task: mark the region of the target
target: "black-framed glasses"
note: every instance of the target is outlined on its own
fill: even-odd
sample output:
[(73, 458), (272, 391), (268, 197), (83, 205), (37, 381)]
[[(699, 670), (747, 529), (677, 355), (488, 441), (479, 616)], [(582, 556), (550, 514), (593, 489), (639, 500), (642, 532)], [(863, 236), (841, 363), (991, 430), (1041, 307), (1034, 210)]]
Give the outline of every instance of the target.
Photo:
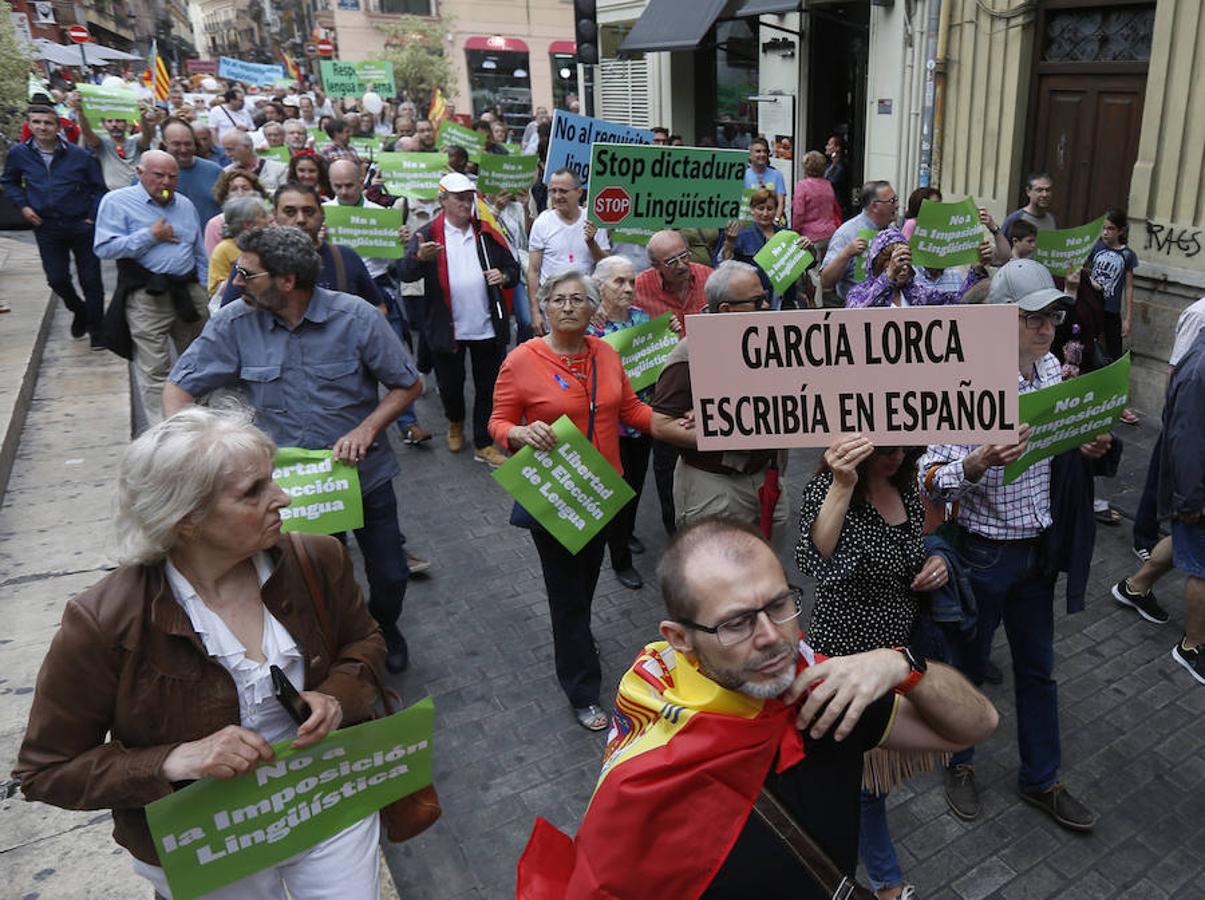
[(732, 646), (747, 640), (753, 635), (759, 615), (764, 613), (771, 622), (776, 625), (788, 622), (798, 617), (802, 610), (802, 588), (791, 586), (788, 590), (774, 597), (763, 606), (737, 614), (713, 626), (706, 626), (689, 620), (677, 619), (680, 624), (692, 629), (715, 635), (721, 646)]
[(881, 199), (877, 198), (871, 202), (897, 206), (899, 201), (898, 194), (889, 198), (885, 198)]
[(1067, 315), (1067, 311), (1060, 309), (1050, 313), (1021, 313), (1019, 317), (1025, 322), (1025, 327), (1031, 330), (1040, 330), (1044, 324), (1049, 323), (1056, 327), (1061, 325), (1065, 322)]
[(260, 277), (270, 275), (270, 273), (266, 271), (262, 271), (257, 273), (253, 273), (240, 266), (236, 266), (235, 269), (237, 276), (245, 282)]
[(752, 305), (756, 308), (760, 309), (769, 305), (769, 296), (765, 291), (753, 297), (742, 300), (732, 300), (726, 301), (730, 307)]

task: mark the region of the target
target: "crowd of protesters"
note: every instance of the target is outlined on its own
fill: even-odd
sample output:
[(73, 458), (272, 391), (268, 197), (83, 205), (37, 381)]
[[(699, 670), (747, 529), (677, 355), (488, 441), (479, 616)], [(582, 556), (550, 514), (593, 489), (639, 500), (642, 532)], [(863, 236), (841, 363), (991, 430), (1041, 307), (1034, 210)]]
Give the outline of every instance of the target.
[[(367, 669), (403, 673), (410, 661), (401, 618), (408, 579), (431, 566), (408, 550), (393, 479), (401, 469), (388, 437), (395, 422), (408, 467), (433, 447), (413, 408), (431, 375), (448, 422), (442, 445), (495, 470), (518, 448), (554, 449), (553, 422), (567, 415), (637, 494), (607, 529), (573, 554), (516, 503), (510, 524), (529, 530), (547, 590), (556, 674), (578, 725), (599, 732), (633, 724), (606, 709), (590, 607), (605, 557), (625, 588), (643, 588), (636, 511), (651, 467), (661, 524), (674, 541), (657, 574), (668, 607), (656, 659), (692, 669), (717, 690), (757, 699), (756, 721), (779, 716), (770, 700), (850, 687), (869, 711), (840, 725), (857, 736), (842, 755), (810, 740), (774, 789), (780, 794), (818, 790), (832, 756), (840, 836), (817, 835), (843, 874), (852, 875), (856, 848), (879, 898), (913, 897), (886, 826), (886, 793), (914, 772), (941, 768), (951, 812), (972, 821), (984, 808), (973, 751), (995, 729), (995, 713), (974, 687), (1000, 677), (989, 655), (999, 624), (1008, 637), (1018, 715), (1018, 796), (1068, 830), (1091, 831), (1099, 818), (1062, 780), (1053, 639), (1055, 577), (1090, 560), (1095, 524), (1116, 525), (1116, 513), (1095, 497), (1095, 479), (1116, 472), (1121, 440), (1106, 433), (1005, 483), (1002, 467), (1026, 452), (1028, 426), (1008, 445), (877, 446), (858, 434), (835, 440), (799, 499), (764, 490), (787, 471), (785, 451), (700, 451), (693, 423), (688, 315), (996, 302), (1017, 308), (1019, 392), (1035, 391), (1118, 358), (1133, 327), (1133, 253), (1125, 211), (1112, 208), (1086, 262), (1058, 281), (1031, 257), (1038, 231), (1054, 227), (1051, 177), (1037, 172), (1026, 181), (1026, 204), (997, 223), (981, 209), (984, 236), (975, 265), (946, 271), (913, 265), (909, 240), (922, 204), (941, 192), (918, 188), (905, 207), (891, 183), (872, 179), (853, 198), (841, 138), (802, 156), (802, 177), (790, 192), (760, 136), (747, 142), (751, 221), (654, 234), (645, 246), (618, 244), (585, 216), (581, 178), (568, 168), (544, 173), (551, 117), (542, 107), (522, 130), (486, 109), (471, 123), (494, 154), (513, 141), (540, 161), (530, 190), (484, 196), (470, 154), (451, 146), (435, 202), (393, 196), (355, 139), (379, 138), (387, 150), (435, 153), (437, 125), (409, 98), (366, 104), (313, 91), (255, 93), (234, 82), (174, 85), (165, 105), (144, 104), (134, 131), (120, 118), (89, 125), (76, 95), (34, 97), (27, 114), (29, 137), (9, 149), (3, 190), (34, 229), (48, 283), (72, 313), (71, 334), (132, 359), (148, 430), (128, 449), (122, 472), (123, 567), (72, 603), (47, 660), (18, 769), (30, 798), (121, 810), (116, 837), (161, 894), (167, 893), (140, 807), (184, 779), (237, 774), (266, 756), (264, 741), (295, 733), (309, 744), (341, 723), (366, 718)], [(1205, 685), (1205, 529), (1202, 525), (1203, 299), (1181, 317), (1162, 440), (1150, 465), (1137, 572), (1114, 587), (1114, 598), (1152, 623), (1169, 621), (1150, 588), (1173, 565), (1188, 574), (1184, 629), (1171, 658)], [(294, 579), (304, 546), (277, 541), (282, 498), (265, 474), (275, 445), (327, 450), (359, 467), (365, 523), (355, 531), (369, 583), (367, 612), (351, 608), (350, 564), (336, 541), (310, 541), (357, 662), (339, 677), (338, 666), (301, 667), (308, 632), (280, 606), (281, 576)], [(153, 660), (162, 620), (138, 615), (162, 601), (175, 594), (174, 629), (201, 637), (192, 649), (229, 659), (233, 681), (253, 697), (232, 721), (173, 719), (174, 695), (159, 694), (160, 719), (101, 645), (142, 628)], [(700, 875), (704, 861), (679, 853), (685, 883), (710, 896), (748, 896), (751, 884), (801, 876), (744, 826), (739, 807), (717, 820), (737, 844)], [(329, 241), (323, 218), (331, 206), (403, 209), (401, 260), (366, 259)], [(607, 336), (666, 313), (680, 339), (655, 385), (635, 393)], [(788, 221), (819, 263), (789, 290), (776, 291), (754, 256)], [(299, 728), (256, 707), (269, 664), (289, 658), (315, 716)], [(773, 561), (792, 543), (797, 568), (817, 581), (806, 653), (846, 659), (797, 669), (802, 600)], [(77, 728), (55, 719), (93, 665), (111, 675), (113, 690), (90, 695)], [(204, 453), (213, 471), (160, 505), (173, 460)], [(117, 740), (147, 760), (139, 779), (96, 772)], [(235, 388), (257, 425), (196, 406)], [(354, 857), (377, 833), (362, 822), (340, 836)], [(117, 262), (117, 286), (105, 307), (100, 259)], [(610, 823), (603, 798), (590, 811), (582, 839)], [(150, 751), (200, 729), (210, 736), (162, 754)], [(102, 601), (125, 605), (104, 619), (114, 635), (94, 629)], [(801, 507), (800, 533), (787, 539), (787, 503)], [(797, 724), (837, 722), (808, 703)], [(129, 724), (126, 704), (157, 720), (156, 728)], [(329, 861), (315, 860), (310, 878), (333, 878)], [(1171, 536), (1158, 540), (1158, 518), (1171, 519)], [(1068, 361), (1063, 350), (1074, 344), (1092, 351)], [(654, 143), (682, 142), (659, 127)]]

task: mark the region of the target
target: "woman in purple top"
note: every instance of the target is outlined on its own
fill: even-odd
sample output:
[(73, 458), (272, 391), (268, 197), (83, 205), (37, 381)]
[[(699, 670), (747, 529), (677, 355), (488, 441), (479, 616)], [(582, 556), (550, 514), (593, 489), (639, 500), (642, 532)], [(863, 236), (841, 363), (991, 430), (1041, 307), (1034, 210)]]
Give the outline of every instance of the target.
[(898, 228), (891, 225), (878, 233), (869, 247), (868, 278), (848, 291), (846, 308), (896, 307), (957, 304), (973, 285), (987, 277), (986, 265), (994, 253), (991, 243), (985, 242), (980, 246), (980, 262), (972, 266), (961, 286), (956, 291), (945, 291), (917, 284), (912, 264), (909, 243)]

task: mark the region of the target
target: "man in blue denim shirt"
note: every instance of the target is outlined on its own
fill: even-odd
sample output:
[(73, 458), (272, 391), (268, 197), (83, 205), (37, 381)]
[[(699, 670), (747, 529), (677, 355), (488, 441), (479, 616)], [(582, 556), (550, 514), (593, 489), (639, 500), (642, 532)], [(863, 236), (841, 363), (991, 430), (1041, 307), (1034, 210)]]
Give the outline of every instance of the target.
[[(59, 121), (53, 107), (31, 105), (26, 114), (32, 137), (14, 145), (9, 150), (1, 180), (5, 195), (20, 211), (33, 228), (47, 282), (74, 315), (70, 330), (73, 338), (91, 334), (93, 349), (102, 349), (100, 329), (104, 308), (104, 292), (100, 264), (92, 248), (98, 203), (106, 188), (99, 163), (86, 150), (66, 142), (59, 134)], [(69, 262), (73, 254), (84, 297), (82, 301), (72, 282)]]
[[(408, 664), (407, 644), (397, 624), (409, 575), (391, 479), (400, 471), (387, 437), (387, 425), (422, 392), (419, 377), (407, 350), (376, 308), (355, 296), (315, 287), (322, 261), (308, 234), (294, 227), (278, 226), (247, 231), (237, 239), (241, 253), (235, 269), (244, 302), (228, 304), (213, 316), (201, 335), (177, 361), (163, 395), (164, 414), (170, 415), (220, 386), (241, 388), (256, 411), (257, 423), (281, 446), (332, 450), (336, 460), (359, 465), (365, 524), (355, 531), (369, 583), (369, 610), (382, 628), (388, 646), (387, 669), (402, 672)], [(388, 393), (379, 398), (379, 385), (384, 385)]]

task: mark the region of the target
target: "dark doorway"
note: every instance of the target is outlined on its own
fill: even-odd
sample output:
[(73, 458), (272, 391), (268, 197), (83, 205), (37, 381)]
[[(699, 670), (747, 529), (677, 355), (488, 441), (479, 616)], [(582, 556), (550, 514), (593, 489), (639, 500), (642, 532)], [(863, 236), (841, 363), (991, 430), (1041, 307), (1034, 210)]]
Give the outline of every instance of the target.
[(823, 150), (827, 138), (835, 132), (845, 138), (850, 188), (856, 192), (864, 179), (865, 110), (868, 73), (868, 30), (870, 3), (808, 4), (806, 22), (809, 46), (809, 64), (807, 76), (808, 103), (806, 148), (801, 148), (797, 156), (810, 149)]
[(1082, 0), (1047, 0), (1039, 11), (1034, 84), (1025, 158), (1027, 171), (1048, 171), (1053, 178), (1055, 187), (1052, 211), (1061, 227), (1075, 227), (1101, 214), (1107, 207), (1126, 207), (1133, 169), (1137, 156), (1154, 17), (1154, 4), (1116, 3), (1083, 4)]

